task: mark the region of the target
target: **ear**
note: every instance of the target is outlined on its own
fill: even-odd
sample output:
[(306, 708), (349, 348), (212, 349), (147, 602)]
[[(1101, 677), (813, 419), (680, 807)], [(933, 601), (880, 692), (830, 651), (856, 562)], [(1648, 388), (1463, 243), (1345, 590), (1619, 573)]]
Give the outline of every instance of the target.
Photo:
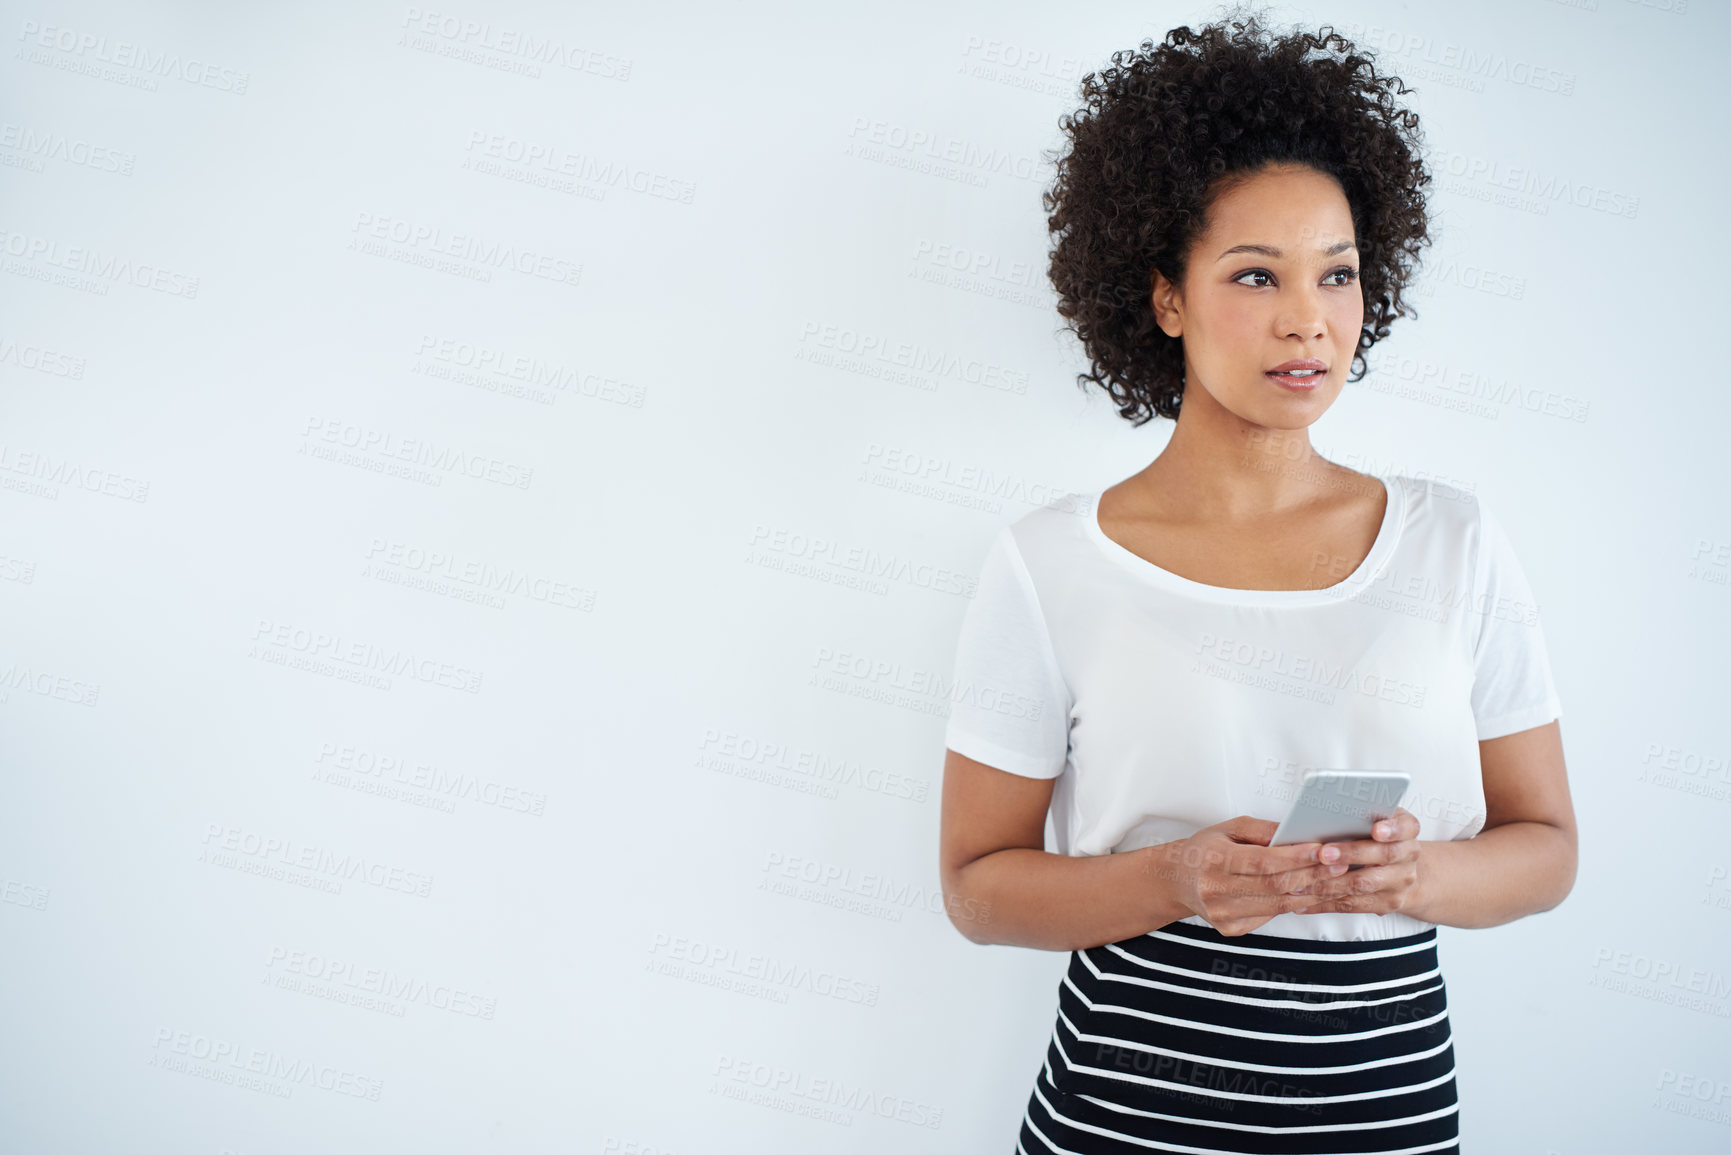
[(1158, 325), (1167, 336), (1178, 339), (1182, 334), (1182, 299), (1177, 287), (1155, 268), (1150, 275), (1150, 302)]

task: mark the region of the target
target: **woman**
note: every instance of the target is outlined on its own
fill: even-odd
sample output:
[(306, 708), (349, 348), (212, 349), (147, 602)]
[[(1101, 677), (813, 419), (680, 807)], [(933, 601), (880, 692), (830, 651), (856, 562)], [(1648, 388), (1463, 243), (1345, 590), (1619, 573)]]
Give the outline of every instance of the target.
[[(1144, 470), (1099, 492), (1032, 511), (998, 532), (960, 632), (944, 774), (940, 870), (954, 924), (972, 941), (1071, 952), (1053, 1030), (1021, 1124), (1018, 1152), (1457, 1152), (1460, 1114), (1436, 926), (1489, 927), (1557, 906), (1572, 888), (1577, 852), (1552, 677), (1531, 589), (1499, 521), (1470, 493), (1398, 473), (1363, 474), (1320, 457), (1307, 436), (1395, 315), (1426, 229), (1416, 117), (1395, 107), (1389, 79), (1331, 30), (1271, 39), (1254, 19), (1172, 32), (1083, 80), (1086, 107), (1062, 122), (1070, 144), (1045, 203), (1056, 242), (1049, 271), (1099, 384), (1136, 425), (1160, 415), (1177, 421), (1168, 445)], [(1405, 769), (1413, 779), (1400, 810), (1366, 840), (1269, 846), (1301, 772), (1310, 768)], [(1043, 850), (1049, 812), (1058, 853)]]

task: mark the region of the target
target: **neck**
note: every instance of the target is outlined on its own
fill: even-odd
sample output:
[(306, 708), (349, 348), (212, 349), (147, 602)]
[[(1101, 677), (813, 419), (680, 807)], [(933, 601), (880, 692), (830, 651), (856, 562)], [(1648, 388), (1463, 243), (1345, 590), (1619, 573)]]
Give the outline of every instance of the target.
[(1165, 503), (1190, 515), (1214, 521), (1248, 520), (1279, 515), (1308, 506), (1337, 493), (1345, 481), (1360, 476), (1318, 455), (1309, 441), (1308, 428), (1280, 429), (1254, 425), (1219, 405), (1206, 390), (1190, 388), (1186, 392), (1173, 434), (1162, 452), (1135, 479), (1151, 490), (1158, 489)]

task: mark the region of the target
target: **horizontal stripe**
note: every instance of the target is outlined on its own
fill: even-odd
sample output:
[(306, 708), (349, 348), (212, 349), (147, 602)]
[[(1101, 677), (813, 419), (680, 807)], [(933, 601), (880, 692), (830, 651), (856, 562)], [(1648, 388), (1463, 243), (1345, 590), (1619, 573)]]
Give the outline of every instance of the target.
[[(1324, 1034), (1297, 1034), (1230, 1027), (1206, 1021), (1159, 1014), (1132, 1007), (1108, 1003), (1097, 1003), (1080, 991), (1067, 974), (1062, 981), (1089, 1009), (1124, 1015), (1159, 1023), (1243, 1038), (1289, 1043), (1324, 1044), (1375, 1038), (1423, 1027), (1446, 1020), (1446, 1010), (1428, 1018), (1367, 1031)], [(1317, 1009), (1326, 1009), (1330, 1004), (1321, 1004)]]
[[(1457, 1104), (1419, 1114), (1393, 1119), (1357, 1123), (1278, 1127), (1211, 1121), (1205, 1125), (1247, 1132), (1284, 1135), (1312, 1133), (1337, 1134), (1344, 1130), (1365, 1130), (1422, 1123), (1456, 1113), (1459, 1109)], [(1177, 1116), (1165, 1116), (1086, 1095), (1075, 1096), (1088, 1101), (1102, 1108), (1120, 1113), (1191, 1123), (1198, 1121)]]
[(1444, 1051), (1452, 1043), (1452, 1037), (1429, 1049), (1356, 1063), (1327, 1066), (1279, 1065), (1248, 1062), (1240, 1059), (1228, 1060), (1213, 1056), (1201, 1055), (1134, 1041), (1084, 1033), (1059, 1009), (1058, 1018), (1080, 1041), (1101, 1042), (1123, 1049), (1163, 1055), (1189, 1062), (1272, 1074), (1319, 1075), (1339, 1074), (1378, 1069), (1395, 1064), (1429, 1058)]
[[(1438, 937), (1434, 928), (1415, 935), (1385, 941), (1388, 945), (1372, 945), (1368, 943), (1289, 939), (1279, 936), (1250, 933), (1239, 936), (1225, 936), (1216, 930), (1182, 923), (1173, 923), (1164, 928), (1149, 932), (1144, 937), (1190, 945), (1203, 944), (1213, 952), (1334, 961), (1391, 958), (1433, 948)], [(1306, 943), (1303, 947), (1283, 945), (1298, 942)], [(1231, 937), (1231, 942), (1218, 940)]]
[[(1084, 966), (1101, 981), (1139, 986), (1182, 994), (1192, 997), (1211, 998), (1249, 1006), (1279, 1007), (1297, 1009), (1346, 1009), (1404, 1001), (1418, 995), (1442, 989), (1441, 981), (1424, 989), (1375, 999), (1306, 1000), (1287, 998), (1269, 998), (1210, 991), (1200, 988), (1101, 970), (1088, 953), (1082, 953), (1081, 958)], [(1399, 980), (1400, 984), (1409, 984), (1430, 977), (1440, 977), (1440, 969), (1435, 969), (1425, 975)], [(1294, 990), (1293, 984), (1276, 984)], [(1182, 969), (1181, 973), (1201, 974)], [(1392, 984), (1380, 983), (1373, 986), (1387, 986)], [(1306, 985), (1295, 989), (1312, 989)]]
[[(1037, 1084), (1033, 1094), (1049, 1115), (1070, 1127), (1119, 1142), (1151, 1150), (1185, 1153), (1189, 1155), (1245, 1155), (1241, 1147), (1220, 1147), (1183, 1144), (1148, 1139), (1067, 1118), (1053, 1106)], [(1427, 1144), (1386, 1149), (1376, 1155), (1412, 1155), (1458, 1148), (1458, 1139), (1451, 1138)], [(1079, 1151), (1059, 1145), (1043, 1133), (1031, 1118), (1025, 1118), (1024, 1125), (1046, 1145), (1047, 1151), (1064, 1155), (1095, 1155), (1090, 1151)], [(1046, 1155), (1046, 1152), (1029, 1152), (1028, 1155)], [(1017, 1150), (1026, 1152), (1026, 1148), (1019, 1142)]]
[(1284, 1127), (1237, 1123), (1222, 1121), (1200, 1121), (1191, 1117), (1162, 1114), (1115, 1103), (1082, 1093), (1076, 1097), (1115, 1112), (1190, 1124), (1201, 1123), (1219, 1128), (1268, 1134), (1318, 1133), (1337, 1133), (1343, 1129), (1362, 1130), (1374, 1128), (1406, 1125), (1435, 1119), (1458, 1111), (1458, 1104), (1415, 1115), (1392, 1119), (1349, 1124), (1297, 1125)]
[[(1274, 987), (1323, 993), (1334, 992), (1349, 993), (1407, 984), (1419, 979), (1426, 979), (1440, 975), (1440, 966), (1418, 972), (1409, 977), (1393, 978), (1369, 982), (1340, 984), (1286, 982), (1269, 979), (1258, 979), (1198, 971), (1192, 968), (1145, 959), (1115, 944), (1107, 944), (1103, 949), (1112, 955), (1140, 968), (1157, 970), (1178, 975), (1191, 975), (1222, 984)], [(1091, 956), (1093, 951), (1084, 952), (1085, 957)]]
[[(1337, 1103), (1356, 1102), (1418, 1092), (1443, 1084), (1453, 1077), (1453, 1065), (1447, 1073), (1419, 1083), (1344, 1094), (1300, 1096), (1268, 1095), (1222, 1090), (1176, 1081), (1116, 1072), (1073, 1062), (1060, 1041), (1056, 1045), (1067, 1070), (1160, 1090), (1168, 1090), (1188, 1095), (1203, 1095), (1236, 1102), (1307, 1107)], [(1200, 1121), (1191, 1118), (1185, 1121)]]

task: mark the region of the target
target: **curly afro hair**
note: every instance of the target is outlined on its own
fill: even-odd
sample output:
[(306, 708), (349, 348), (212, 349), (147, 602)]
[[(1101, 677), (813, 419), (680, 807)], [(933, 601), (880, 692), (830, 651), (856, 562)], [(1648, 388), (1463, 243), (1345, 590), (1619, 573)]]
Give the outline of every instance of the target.
[(1348, 381), (1363, 379), (1365, 351), (1388, 334), (1391, 319), (1418, 312), (1401, 298), (1423, 245), (1430, 243), (1423, 192), (1431, 178), (1420, 157), (1422, 142), (1416, 114), (1396, 107), (1394, 93), (1411, 92), (1397, 77), (1378, 75), (1371, 59), (1325, 24), (1316, 35), (1296, 29), (1283, 38), (1269, 35), (1256, 16), (1235, 12), (1197, 31), (1185, 26), (1111, 57), (1112, 65), (1081, 79), (1084, 107), (1059, 119), (1068, 150), (1056, 160), (1057, 178), (1041, 199), (1055, 243), (1048, 267), (1066, 329), (1077, 334), (1091, 365), (1077, 383), (1103, 386), (1122, 416), (1138, 427), (1157, 415), (1177, 419), (1185, 383), (1182, 338), (1168, 337), (1155, 322), (1151, 301), (1153, 269), (1182, 286), (1190, 246), (1206, 227), (1208, 208), (1223, 191), (1270, 163), (1300, 163), (1333, 176), (1343, 188), (1356, 232), (1365, 317)]

